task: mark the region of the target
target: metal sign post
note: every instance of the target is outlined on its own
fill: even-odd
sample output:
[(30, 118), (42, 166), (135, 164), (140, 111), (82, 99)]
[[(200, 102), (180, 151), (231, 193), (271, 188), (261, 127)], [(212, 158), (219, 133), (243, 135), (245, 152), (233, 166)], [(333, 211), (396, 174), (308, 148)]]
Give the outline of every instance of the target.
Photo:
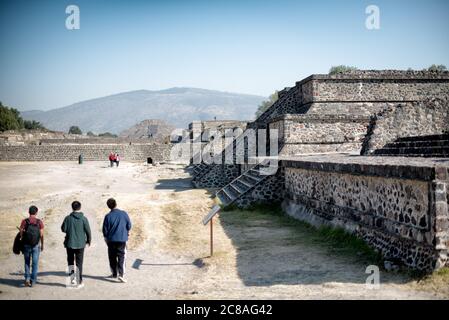
[(212, 258), (213, 254), (213, 218), (220, 210), (221, 208), (219, 207), (221, 206), (215, 205), (203, 219), (202, 221), (203, 225), (206, 225), (208, 222), (210, 225), (210, 255)]
[(212, 258), (213, 254), (213, 219), (212, 217), (209, 223), (210, 225), (210, 255)]

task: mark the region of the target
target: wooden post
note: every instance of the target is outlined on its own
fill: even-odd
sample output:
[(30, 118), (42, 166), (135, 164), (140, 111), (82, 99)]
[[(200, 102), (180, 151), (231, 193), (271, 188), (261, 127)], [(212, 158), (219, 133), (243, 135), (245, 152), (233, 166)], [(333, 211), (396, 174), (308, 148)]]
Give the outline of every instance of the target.
[(212, 258), (213, 254), (213, 217), (210, 221), (210, 255)]

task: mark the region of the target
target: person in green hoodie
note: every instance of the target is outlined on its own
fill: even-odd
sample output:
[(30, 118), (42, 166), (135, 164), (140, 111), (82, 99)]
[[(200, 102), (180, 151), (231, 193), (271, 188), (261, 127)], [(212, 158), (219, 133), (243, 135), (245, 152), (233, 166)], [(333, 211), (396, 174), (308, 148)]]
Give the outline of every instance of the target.
[[(81, 204), (79, 201), (75, 201), (71, 204), (73, 212), (66, 216), (61, 227), (62, 232), (66, 233), (64, 244), (67, 251), (67, 259), (72, 285), (77, 285), (77, 288), (82, 288), (84, 285), (82, 281), (83, 280), (82, 275), (83, 265), (84, 249), (86, 245), (90, 246), (91, 240), (91, 232), (88, 220), (81, 211)], [(75, 273), (75, 267), (74, 262), (76, 262), (76, 267), (77, 273)]]

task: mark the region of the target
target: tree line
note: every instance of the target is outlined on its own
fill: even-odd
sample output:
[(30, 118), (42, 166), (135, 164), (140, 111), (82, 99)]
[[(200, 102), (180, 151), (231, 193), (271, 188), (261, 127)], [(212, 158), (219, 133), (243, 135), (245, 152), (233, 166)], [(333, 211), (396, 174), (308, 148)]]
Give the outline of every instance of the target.
[(40, 122), (33, 120), (23, 120), (18, 110), (14, 108), (10, 108), (3, 105), (0, 101), (0, 131), (13, 130), (19, 130), (23, 129), (32, 130), (36, 129), (43, 130), (47, 130)]

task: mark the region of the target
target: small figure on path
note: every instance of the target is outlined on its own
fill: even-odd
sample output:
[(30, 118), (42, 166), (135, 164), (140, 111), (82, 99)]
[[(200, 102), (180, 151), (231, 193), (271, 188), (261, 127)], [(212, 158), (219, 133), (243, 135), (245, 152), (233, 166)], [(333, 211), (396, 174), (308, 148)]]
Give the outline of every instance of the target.
[(120, 157), (118, 153), (117, 152), (115, 155), (115, 162), (118, 168), (119, 165), (120, 159)]
[[(36, 217), (38, 210), (36, 206), (32, 205), (29, 209), (29, 218), (22, 220), (20, 227), (20, 238), (23, 244), (23, 248), (25, 267), (25, 287), (32, 287), (36, 283), (38, 270), (40, 252), (44, 250), (44, 237), (43, 233), (44, 225), (42, 221)], [(39, 248), (39, 242), (40, 241), (41, 245)], [(30, 272), (30, 267), (31, 269), (31, 275)]]
[(104, 237), (108, 247), (109, 262), (112, 274), (111, 276), (122, 282), (127, 282), (124, 276), (125, 272), (126, 247), (126, 243), (128, 240), (129, 232), (132, 226), (130, 219), (127, 212), (117, 209), (117, 204), (114, 198), (107, 199), (107, 205), (110, 211), (104, 218), (102, 229)]
[[(71, 204), (73, 212), (66, 216), (61, 227), (62, 232), (66, 234), (64, 243), (67, 253), (67, 261), (69, 269), (69, 274), (71, 278), (71, 285), (77, 285), (77, 289), (84, 287), (82, 274), (83, 268), (84, 251), (86, 244), (90, 247), (91, 241), (91, 232), (89, 223), (87, 219), (81, 211), (81, 204), (79, 201), (75, 201)], [(76, 267), (74, 266), (76, 261)]]
[(113, 165), (116, 159), (115, 160), (115, 155), (112, 151), (109, 156), (110, 166), (111, 167), (113, 167)]

